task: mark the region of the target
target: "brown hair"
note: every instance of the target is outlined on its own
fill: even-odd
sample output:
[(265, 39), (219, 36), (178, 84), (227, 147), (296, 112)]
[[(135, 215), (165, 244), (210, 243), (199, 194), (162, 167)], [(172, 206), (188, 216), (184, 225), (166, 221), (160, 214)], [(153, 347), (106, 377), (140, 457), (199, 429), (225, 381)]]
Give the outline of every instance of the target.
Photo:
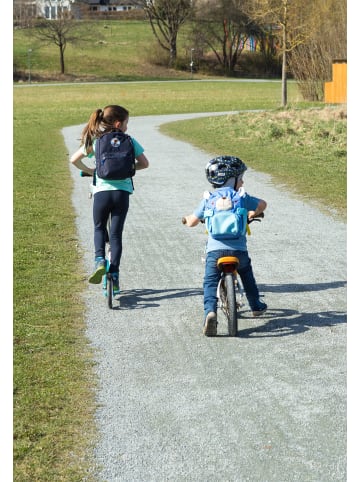
[(124, 107), (117, 105), (108, 105), (102, 109), (98, 109), (93, 112), (90, 117), (88, 122), (82, 131), (81, 142), (87, 149), (91, 146), (94, 138), (98, 137), (105, 132), (108, 132), (114, 129), (114, 124), (116, 121), (123, 122), (129, 117), (129, 112)]

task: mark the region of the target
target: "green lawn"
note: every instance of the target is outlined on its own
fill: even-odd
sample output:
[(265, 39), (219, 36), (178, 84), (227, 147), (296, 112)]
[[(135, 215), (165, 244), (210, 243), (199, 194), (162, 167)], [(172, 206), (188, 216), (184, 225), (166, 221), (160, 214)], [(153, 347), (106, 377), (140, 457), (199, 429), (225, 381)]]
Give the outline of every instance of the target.
[[(111, 81), (189, 78), (189, 73), (173, 70), (169, 70), (153, 63), (164, 56), (164, 51), (159, 47), (148, 22), (144, 21), (114, 21), (106, 21), (78, 22), (75, 32), (81, 34), (82, 40), (75, 43), (68, 43), (65, 52), (65, 70), (67, 80), (102, 80)], [(32, 29), (15, 29), (14, 34), (14, 64), (17, 69), (28, 72), (30, 61), (33, 80), (34, 82), (40, 74), (44, 79), (49, 78), (61, 80), (60, 71), (60, 60), (58, 47), (54, 44), (48, 44), (36, 38)], [(186, 29), (182, 29), (179, 34), (178, 47), (179, 63), (183, 58), (185, 63), (189, 64), (186, 34)], [(32, 50), (29, 58), (28, 49)]]
[(225, 153), (236, 155), (244, 160), (251, 168), (270, 174), (275, 182), (286, 187), (309, 202), (313, 202), (324, 211), (328, 213), (338, 213), (339, 217), (346, 218), (347, 136), (346, 107), (317, 109), (275, 111), (259, 113), (243, 113), (222, 118), (202, 119), (170, 124), (162, 128), (163, 132), (192, 143), (217, 155)]

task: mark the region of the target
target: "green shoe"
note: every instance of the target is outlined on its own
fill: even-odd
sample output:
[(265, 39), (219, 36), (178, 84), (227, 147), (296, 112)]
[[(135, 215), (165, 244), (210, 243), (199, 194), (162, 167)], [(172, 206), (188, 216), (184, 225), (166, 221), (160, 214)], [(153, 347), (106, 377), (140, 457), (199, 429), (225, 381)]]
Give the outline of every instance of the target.
[(89, 283), (96, 284), (100, 284), (103, 276), (106, 273), (105, 260), (104, 258), (96, 258), (94, 271), (89, 278)]
[(119, 278), (119, 274), (117, 273), (111, 273), (112, 278), (113, 282), (113, 294), (115, 295), (119, 295), (120, 293)]

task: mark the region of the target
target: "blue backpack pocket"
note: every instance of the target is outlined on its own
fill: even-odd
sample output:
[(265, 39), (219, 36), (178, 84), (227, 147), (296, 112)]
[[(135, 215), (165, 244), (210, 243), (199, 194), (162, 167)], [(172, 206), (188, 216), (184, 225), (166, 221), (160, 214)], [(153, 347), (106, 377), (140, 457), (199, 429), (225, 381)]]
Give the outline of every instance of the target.
[(224, 239), (236, 239), (245, 234), (246, 230), (247, 216), (247, 210), (244, 208), (238, 208), (234, 211), (220, 211), (216, 212), (211, 215), (209, 209), (204, 213), (206, 226), (208, 233), (215, 239), (221, 240)]

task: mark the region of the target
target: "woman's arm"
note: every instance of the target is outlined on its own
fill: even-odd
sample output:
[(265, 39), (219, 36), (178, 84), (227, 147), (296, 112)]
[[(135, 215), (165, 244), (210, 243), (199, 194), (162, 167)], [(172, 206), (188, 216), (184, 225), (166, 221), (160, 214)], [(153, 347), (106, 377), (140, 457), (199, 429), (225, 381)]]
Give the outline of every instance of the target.
[(86, 165), (82, 162), (82, 159), (87, 156), (83, 153), (83, 148), (81, 147), (71, 156), (70, 161), (72, 164), (80, 170), (90, 175), (93, 175), (95, 168), (91, 168)]
[(136, 170), (141, 170), (149, 167), (149, 162), (147, 158), (144, 153), (143, 153), (136, 157)]

